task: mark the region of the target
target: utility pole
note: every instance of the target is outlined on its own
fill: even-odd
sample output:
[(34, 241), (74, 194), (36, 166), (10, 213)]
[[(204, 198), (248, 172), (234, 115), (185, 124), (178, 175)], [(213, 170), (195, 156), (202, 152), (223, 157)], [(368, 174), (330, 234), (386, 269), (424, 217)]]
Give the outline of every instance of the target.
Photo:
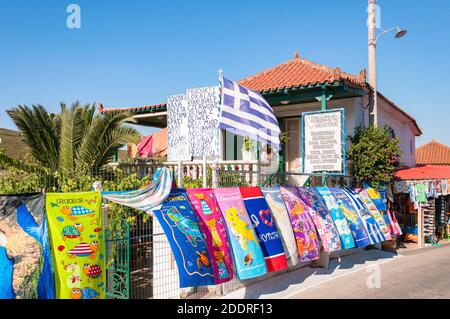
[(368, 0), (368, 18), (367, 22), (368, 28), (368, 77), (369, 83), (373, 89), (373, 105), (372, 109), (371, 116), (372, 121), (369, 120), (369, 124), (370, 123), (377, 127), (378, 123), (378, 117), (377, 94), (376, 66), (376, 24), (377, 26), (376, 18), (376, 0)]

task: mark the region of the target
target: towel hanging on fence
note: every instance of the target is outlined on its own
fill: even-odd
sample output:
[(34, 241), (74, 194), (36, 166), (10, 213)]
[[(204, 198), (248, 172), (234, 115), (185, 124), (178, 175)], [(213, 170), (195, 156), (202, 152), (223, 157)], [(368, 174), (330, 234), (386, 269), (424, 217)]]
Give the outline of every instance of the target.
[(45, 215), (44, 196), (38, 192), (30, 194), (24, 194), (0, 196), (0, 298), (11, 299), (15, 298), (26, 299), (51, 299), (55, 297), (52, 262)]
[(238, 188), (222, 188), (213, 190), (216, 197), (222, 214), (226, 222), (229, 237), (237, 275), (240, 280), (253, 278), (267, 274), (267, 268), (262, 250), (259, 244), (249, 216), (246, 210)]
[(309, 213), (309, 211), (304, 203), (295, 195), (291, 192), (292, 188), (290, 187), (280, 187), (280, 192), (288, 212), (293, 232), (295, 237), (300, 261), (305, 262), (316, 260), (320, 258), (320, 246), (314, 224)]
[(181, 189), (173, 189), (169, 196), (159, 209), (153, 211), (166, 235), (177, 264), (180, 284), (180, 288), (202, 286), (215, 284), (215, 278), (212, 263), (208, 249), (207, 244), (198, 224), (198, 220), (189, 202), (185, 190)]
[(347, 221), (352, 233), (355, 243), (358, 248), (365, 247), (371, 244), (369, 237), (363, 222), (355, 210), (350, 200), (344, 192), (339, 188), (330, 188), (329, 190), (335, 199)]
[(229, 281), (233, 278), (233, 264), (225, 222), (220, 210), (212, 189), (188, 189), (187, 194), (194, 210), (198, 218), (200, 227), (205, 236), (208, 247), (209, 254), (214, 271), (216, 285)]
[(151, 184), (147, 187), (138, 190), (117, 192), (102, 192), (103, 198), (116, 203), (135, 209), (142, 210), (151, 215), (151, 211), (160, 208), (162, 203), (166, 200), (169, 195), (172, 188), (172, 173), (169, 168), (161, 167), (156, 170)]
[(299, 187), (294, 187), (297, 191), (296, 195), (298, 195), (303, 202), (309, 207), (311, 216), (321, 240), (325, 252), (330, 252), (342, 250), (342, 247), (339, 234), (327, 209), (321, 197), (313, 188)]
[(253, 226), (262, 249), (267, 267), (269, 273), (287, 268), (287, 261), (279, 231), (266, 201), (259, 187), (240, 187), (240, 191), (246, 208), (253, 223)]
[(274, 220), (281, 235), (282, 242), (284, 246), (284, 250), (286, 254), (286, 257), (292, 266), (295, 266), (298, 262), (298, 252), (296, 244), (296, 240), (293, 232), (290, 218), (284, 202), (280, 192), (279, 187), (262, 187), (261, 190), (272, 213)]
[(55, 270), (56, 298), (61, 299), (105, 299), (106, 284), (105, 253), (105, 243), (102, 217), (101, 192), (85, 192), (83, 193), (47, 193), (46, 198), (47, 220), (48, 221), (53, 257), (53, 262)]
[(344, 249), (349, 249), (355, 247), (355, 243), (350, 228), (346, 219), (338, 204), (328, 188), (326, 187), (316, 187), (315, 190), (321, 195), (326, 206), (329, 211), (330, 215), (333, 220), (337, 230), (340, 236), (342, 247)]

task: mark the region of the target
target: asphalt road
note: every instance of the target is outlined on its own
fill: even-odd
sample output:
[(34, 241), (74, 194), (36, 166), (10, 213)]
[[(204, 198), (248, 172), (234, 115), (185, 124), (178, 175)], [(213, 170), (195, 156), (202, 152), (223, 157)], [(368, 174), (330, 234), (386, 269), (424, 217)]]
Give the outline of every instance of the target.
[(331, 261), (329, 269), (307, 267), (279, 275), (230, 293), (223, 298), (284, 298), (308, 299), (341, 298), (347, 299), (362, 298), (450, 298), (450, 243), (442, 246), (415, 250), (400, 250), (400, 255), (378, 250), (364, 251)]
[(374, 264), (360, 271), (352, 272), (347, 275), (320, 284), (290, 296), (292, 298), (386, 298), (390, 299), (399, 298), (450, 298), (450, 245), (434, 248), (422, 249), (395, 259), (390, 262)]

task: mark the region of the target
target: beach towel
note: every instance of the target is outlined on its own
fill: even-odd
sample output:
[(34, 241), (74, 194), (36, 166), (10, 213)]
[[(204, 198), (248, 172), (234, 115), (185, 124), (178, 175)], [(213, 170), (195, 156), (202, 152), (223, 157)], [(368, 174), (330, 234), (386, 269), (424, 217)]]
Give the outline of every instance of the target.
[(318, 233), (321, 239), (321, 242), (325, 252), (330, 253), (328, 252), (338, 251), (342, 249), (340, 237), (329, 212), (321, 197), (313, 188), (299, 187), (294, 187), (297, 191), (296, 196), (297, 194), (304, 203), (310, 209), (310, 214), (315, 225)]
[(353, 206), (351, 201), (343, 191), (339, 188), (330, 188), (329, 190), (335, 199), (347, 221), (353, 236), (355, 243), (357, 247), (365, 247), (371, 244), (370, 239), (368, 235), (365, 227), (361, 219)]
[(222, 214), (225, 220), (230, 241), (236, 274), (240, 280), (253, 278), (261, 276), (267, 273), (267, 267), (264, 258), (263, 252), (260, 246), (251, 221), (240, 194), (239, 188), (223, 188), (219, 189), (213, 189)]
[(273, 217), (281, 236), (288, 263), (290, 260), (290, 264), (294, 266), (298, 263), (298, 253), (296, 241), (292, 227), (290, 217), (285, 204), (281, 195), (279, 187), (262, 187), (261, 190), (271, 211)]
[(55, 298), (52, 262), (45, 214), (44, 197), (40, 192), (30, 194), (24, 194), (0, 196), (0, 298), (9, 299), (51, 299)]
[(328, 188), (326, 187), (316, 187), (315, 189), (322, 198), (327, 208), (339, 234), (343, 250), (344, 249), (349, 249), (355, 247), (355, 243), (350, 228), (346, 219), (338, 204)]
[(198, 220), (190, 204), (185, 190), (181, 189), (173, 189), (161, 208), (153, 211), (166, 235), (176, 262), (178, 269), (180, 288), (202, 286), (215, 284), (215, 278), (212, 264), (205, 237), (200, 228)]
[(83, 192), (81, 193), (47, 193), (46, 201), (47, 218), (53, 255), (53, 262), (55, 274), (56, 299), (105, 299), (106, 281), (104, 228), (102, 214), (102, 200), (100, 192)]
[(153, 136), (151, 135), (147, 136), (142, 136), (138, 145), (137, 146), (137, 150), (139, 157), (144, 158), (151, 157), (152, 155)]
[(212, 189), (188, 189), (187, 194), (190, 202), (198, 219), (200, 228), (204, 234), (211, 262), (213, 267), (216, 284), (227, 282), (233, 278), (233, 268), (232, 257), (229, 244), (225, 222), (222, 216)]
[(369, 237), (371, 245), (377, 243), (384, 241), (384, 237), (378, 225), (363, 202), (354, 189), (350, 188), (342, 188), (342, 190), (351, 202), (355, 210), (361, 219), (362, 222)]
[(381, 215), (388, 230), (388, 233), (390, 236), (398, 234), (398, 230), (396, 225), (391, 219), (390, 213), (388, 215), (387, 200), (387, 187), (381, 187), (377, 189), (372, 187), (369, 185), (365, 185), (365, 192), (375, 206), (379, 213)]
[(268, 272), (273, 272), (287, 268), (287, 261), (279, 231), (266, 201), (259, 187), (241, 187), (240, 190), (246, 208), (251, 220), (259, 242), (263, 252), (267, 267)]
[(280, 187), (280, 192), (290, 217), (292, 227), (297, 246), (300, 262), (306, 262), (316, 260), (320, 258), (320, 246), (314, 224), (308, 210), (303, 202), (295, 195), (291, 191), (293, 188)]
[(129, 191), (109, 192), (102, 192), (103, 198), (108, 200), (134, 209), (141, 210), (149, 214), (155, 209), (159, 209), (161, 205), (168, 197), (171, 189), (173, 180), (172, 177), (172, 173), (169, 168), (162, 167), (157, 169), (150, 185), (142, 189)]
[[(370, 214), (371, 213), (379, 227), (384, 237), (384, 240), (390, 240), (391, 238), (391, 234), (390, 236), (391, 231), (387, 225), (383, 216), (378, 210), (376, 206), (372, 200), (371, 200), (367, 190), (363, 189), (355, 189), (356, 192), (360, 197), (369, 210)], [(372, 196), (379, 196), (379, 194), (375, 195), (375, 189), (371, 188), (372, 192), (374, 195)], [(386, 206), (382, 204), (383, 208)]]

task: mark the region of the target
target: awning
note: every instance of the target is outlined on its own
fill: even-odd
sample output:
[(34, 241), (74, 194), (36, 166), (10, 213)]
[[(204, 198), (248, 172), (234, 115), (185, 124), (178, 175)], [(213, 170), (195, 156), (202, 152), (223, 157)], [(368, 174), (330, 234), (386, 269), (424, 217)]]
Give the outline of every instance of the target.
[(395, 174), (395, 179), (406, 180), (416, 180), (439, 179), (450, 179), (450, 166), (432, 165), (424, 165), (426, 166), (421, 166), (413, 168), (399, 169)]

